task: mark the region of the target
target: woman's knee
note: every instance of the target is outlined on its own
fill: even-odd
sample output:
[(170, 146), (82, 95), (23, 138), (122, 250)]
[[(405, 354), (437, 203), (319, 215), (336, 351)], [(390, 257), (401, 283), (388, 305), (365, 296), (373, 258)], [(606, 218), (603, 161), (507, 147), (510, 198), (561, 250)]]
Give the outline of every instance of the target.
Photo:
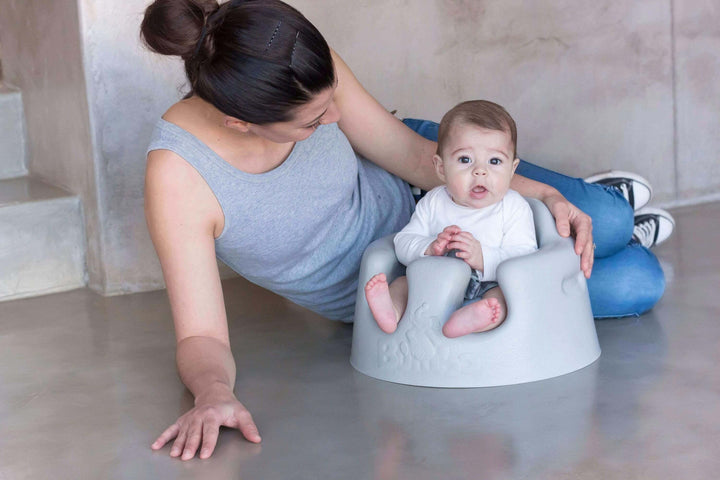
[[(591, 216), (593, 223), (593, 238), (596, 245), (596, 257), (601, 258), (611, 256), (626, 248), (632, 237), (634, 226), (634, 212), (631, 206), (619, 192), (608, 191), (603, 193), (595, 192), (594, 198), (595, 202), (590, 202), (585, 208), (579, 207)], [(607, 188), (599, 185), (592, 185), (602, 190)]]
[(593, 233), (596, 246), (596, 257), (603, 257), (609, 256), (623, 249), (631, 239), (634, 223), (634, 213), (632, 207), (617, 189), (597, 184), (590, 184), (581, 179), (560, 174), (525, 161), (521, 161), (516, 173), (531, 179), (551, 186), (558, 190), (565, 198), (591, 217), (593, 222)]
[(589, 184), (580, 179), (574, 179), (576, 183), (571, 197), (565, 196), (568, 200), (592, 218), (593, 232), (593, 238), (596, 245), (595, 255), (599, 258), (608, 257), (624, 249), (631, 240), (634, 226), (634, 211), (628, 202), (617, 189), (597, 184)]
[(665, 288), (665, 279), (664, 274), (656, 257), (647, 249), (638, 245), (628, 245), (625, 249), (610, 257), (597, 259), (591, 277), (588, 281), (588, 285), (593, 313), (596, 318), (629, 316), (634, 315), (639, 315), (651, 309), (663, 295)]

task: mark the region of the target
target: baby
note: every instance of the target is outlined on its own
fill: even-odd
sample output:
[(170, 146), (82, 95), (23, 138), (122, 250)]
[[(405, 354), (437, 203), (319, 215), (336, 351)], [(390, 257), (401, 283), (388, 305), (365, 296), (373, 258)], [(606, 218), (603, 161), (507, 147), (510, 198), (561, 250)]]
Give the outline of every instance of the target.
[[(496, 281), (496, 268), (503, 260), (533, 252), (537, 247), (532, 212), (529, 205), (521, 195), (508, 188), (519, 161), (516, 152), (517, 135), (515, 122), (503, 107), (489, 101), (477, 100), (460, 103), (444, 115), (439, 128), (437, 153), (433, 159), (438, 176), (446, 184), (430, 191), (419, 202), (409, 224), (394, 237), (396, 256), (405, 265), (424, 256), (454, 256), (466, 262), (473, 271), (465, 296), (466, 300), (478, 299), (453, 313), (442, 329), (444, 335), (451, 338), (492, 329), (501, 324), (506, 317), (507, 307), (503, 295)], [(380, 328), (387, 333), (394, 333), (407, 305), (408, 289), (406, 277), (399, 277), (389, 285), (384, 273), (371, 277), (365, 287), (366, 297), (372, 313)]]

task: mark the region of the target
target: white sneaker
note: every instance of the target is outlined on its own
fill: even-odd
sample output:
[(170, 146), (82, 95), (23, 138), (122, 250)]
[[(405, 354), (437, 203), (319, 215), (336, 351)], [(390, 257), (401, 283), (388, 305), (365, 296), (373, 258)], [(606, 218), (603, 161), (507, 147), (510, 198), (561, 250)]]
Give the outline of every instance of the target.
[(601, 173), (585, 178), (586, 183), (596, 183), (615, 187), (620, 191), (633, 208), (636, 211), (648, 204), (652, 197), (653, 191), (649, 183), (645, 178), (633, 173), (622, 171), (613, 170), (607, 172)]
[(646, 247), (650, 248), (660, 244), (666, 240), (671, 234), (675, 226), (675, 221), (670, 213), (661, 209), (647, 207), (636, 212), (634, 218), (635, 222), (632, 239)]

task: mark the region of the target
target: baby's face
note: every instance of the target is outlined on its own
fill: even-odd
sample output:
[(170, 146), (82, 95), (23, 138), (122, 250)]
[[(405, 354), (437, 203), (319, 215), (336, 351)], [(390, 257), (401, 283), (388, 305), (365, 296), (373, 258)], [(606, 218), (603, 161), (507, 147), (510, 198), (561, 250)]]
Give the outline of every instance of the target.
[(482, 208), (499, 202), (509, 189), (511, 180), (519, 161), (515, 158), (510, 134), (506, 132), (486, 129), (471, 124), (459, 124), (452, 127), (440, 156), (436, 155), (434, 159), (437, 173), (445, 183), (454, 203), (471, 208)]

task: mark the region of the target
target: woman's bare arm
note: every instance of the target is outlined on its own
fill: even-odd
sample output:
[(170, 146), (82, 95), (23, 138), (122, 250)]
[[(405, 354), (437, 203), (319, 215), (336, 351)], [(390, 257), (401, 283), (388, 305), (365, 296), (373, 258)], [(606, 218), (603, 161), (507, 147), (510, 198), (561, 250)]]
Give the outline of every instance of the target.
[(441, 183), (436, 174), (432, 159), (436, 149), (436, 142), (425, 139), (406, 126), (396, 117), (391, 114), (365, 90), (339, 55), (333, 52), (333, 58), (338, 78), (338, 86), (334, 97), (341, 114), (339, 125), (356, 151), (379, 166), (416, 186), (429, 190)]
[(181, 379), (195, 397), (195, 407), (167, 429), (153, 444), (153, 448), (160, 448), (172, 438), (176, 439), (170, 454), (185, 459), (192, 458), (202, 442), (201, 458), (209, 456), (214, 448), (220, 426), (224, 425), (240, 429), (249, 441), (258, 442), (260, 438), (250, 415), (234, 396), (235, 364), (230, 347), (227, 321), (213, 240), (222, 228), (222, 217), (220, 208), (206, 183), (192, 167), (174, 153), (166, 150), (155, 150), (148, 155), (145, 191), (145, 208), (148, 227), (162, 267), (172, 311), (177, 343), (177, 364)]

